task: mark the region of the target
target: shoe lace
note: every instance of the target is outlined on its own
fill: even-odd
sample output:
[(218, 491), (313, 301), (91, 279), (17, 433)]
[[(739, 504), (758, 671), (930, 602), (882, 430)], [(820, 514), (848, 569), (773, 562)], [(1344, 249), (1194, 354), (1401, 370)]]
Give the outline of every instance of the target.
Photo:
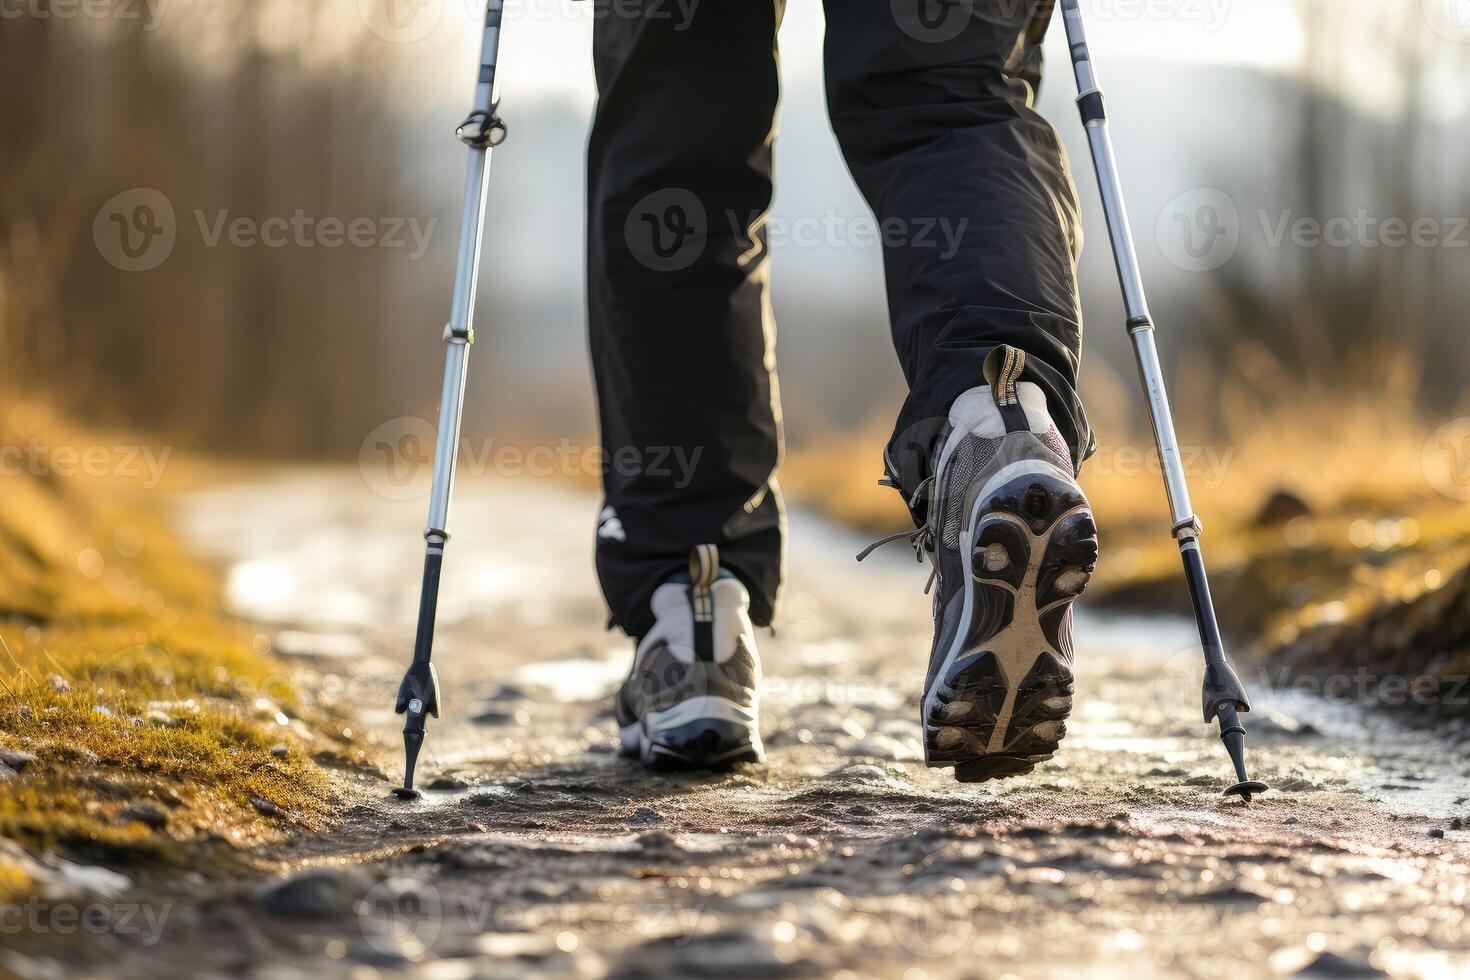
[[(922, 563), (927, 556), (933, 566), (924, 590), (925, 595), (929, 594), (937, 577), (937, 565), (933, 558), (937, 533), (936, 508), (930, 505), (924, 524), (916, 529), (894, 532), (873, 542), (856, 556), (860, 563), (881, 547), (902, 540), (907, 540), (915, 552), (916, 563)], [(907, 502), (910, 510), (927, 494), (934, 484), (934, 477), (930, 476), (921, 481)]]

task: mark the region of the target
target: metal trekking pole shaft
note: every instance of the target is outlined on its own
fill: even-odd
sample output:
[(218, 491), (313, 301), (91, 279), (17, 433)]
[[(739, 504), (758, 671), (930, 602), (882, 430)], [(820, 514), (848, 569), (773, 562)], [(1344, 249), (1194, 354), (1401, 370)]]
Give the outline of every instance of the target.
[(1238, 782), (1224, 792), (1250, 800), (1251, 794), (1266, 791), (1265, 784), (1249, 780), (1244, 761), (1244, 730), (1237, 715), (1251, 710), (1243, 686), (1227, 660), (1211, 598), (1200, 545), (1202, 526), (1193, 510), (1156, 346), (1152, 322), (1107, 123), (1105, 99), (1092, 63), (1078, 0), (1060, 0), (1078, 88), (1078, 107), (1087, 133), (1125, 305), (1127, 323), (1160, 459), (1171, 515), (1173, 535), (1178, 543), (1199, 633), (1206, 667), (1202, 694), (1205, 723), (1218, 720), (1222, 740), (1232, 760)]
[(397, 794), (408, 799), (418, 794), (413, 788), (414, 769), (424, 737), (426, 716), (439, 717), (439, 685), (431, 660), (442, 561), (448, 538), (449, 507), (455, 476), (470, 348), (474, 340), (473, 319), (478, 280), (491, 149), (505, 140), (506, 130), (497, 113), (494, 94), (503, 0), (488, 0), (473, 109), (455, 134), (469, 148), (452, 309), (443, 337), (447, 347), (426, 537), (427, 546), (413, 658), (399, 690), (394, 710), (405, 715), (405, 780)]

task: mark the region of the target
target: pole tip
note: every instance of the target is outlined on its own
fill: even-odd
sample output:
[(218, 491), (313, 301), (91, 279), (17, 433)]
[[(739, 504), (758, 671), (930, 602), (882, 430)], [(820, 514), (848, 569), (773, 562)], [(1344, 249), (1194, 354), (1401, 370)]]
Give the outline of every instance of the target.
[[(405, 755), (405, 774), (403, 787), (394, 790), (395, 794), (403, 799), (418, 798), (420, 794), (413, 788), (414, 776), (418, 755), (424, 739), (424, 734), (421, 728), (416, 731), (410, 727), (404, 731)], [(421, 726), (422, 716), (417, 716)]]
[(1268, 791), (1268, 785), (1259, 781), (1243, 781), (1230, 786), (1222, 792), (1222, 796), (1240, 796), (1245, 803), (1251, 802), (1253, 795), (1262, 794)]

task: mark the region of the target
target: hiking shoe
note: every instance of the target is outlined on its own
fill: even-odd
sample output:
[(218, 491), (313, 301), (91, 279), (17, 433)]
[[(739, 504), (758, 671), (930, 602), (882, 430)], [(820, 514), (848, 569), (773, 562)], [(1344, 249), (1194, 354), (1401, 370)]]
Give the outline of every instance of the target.
[(954, 768), (960, 782), (977, 782), (1025, 773), (1052, 756), (1065, 732), (1073, 694), (1072, 602), (1086, 589), (1099, 555), (1096, 528), (1088, 502), (1076, 481), (1069, 451), (1048, 413), (1044, 393), (1035, 384), (1019, 381), (1026, 356), (1014, 348), (1000, 347), (986, 360), (987, 385), (968, 390), (954, 402), (936, 452), (926, 533), (935, 568), (935, 634), (922, 708), (926, 765)]
[(633, 669), (615, 701), (622, 756), (639, 758), (649, 768), (715, 768), (764, 759), (758, 724), (758, 693), (760, 670), (749, 612), (749, 596), (742, 582), (719, 567), (716, 546), (703, 544), (691, 553), (691, 573), (668, 581), (655, 591), (650, 602), (656, 624), (637, 641)]

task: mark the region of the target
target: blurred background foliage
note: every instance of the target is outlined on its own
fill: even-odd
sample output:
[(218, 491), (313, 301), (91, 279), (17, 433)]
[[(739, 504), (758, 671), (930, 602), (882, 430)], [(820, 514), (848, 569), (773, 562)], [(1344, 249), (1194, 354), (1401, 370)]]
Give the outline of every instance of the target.
[[(464, 156), (453, 138), (472, 76), (478, 14), (471, 0), (414, 0), (402, 17), (433, 16), (428, 30), (386, 31), (373, 0), (94, 0), (28, 0), (8, 5), (0, 27), (0, 203), (0, 372), (9, 391), (43, 395), (83, 422), (136, 426), (188, 447), (285, 456), (350, 456), (377, 424), (400, 415), (434, 416)], [(1459, 411), (1469, 345), (1466, 231), (1439, 247), (1272, 245), (1269, 231), (1284, 219), (1449, 219), (1470, 214), (1470, 187), (1463, 179), (1470, 91), (1463, 83), (1470, 31), (1447, 32), (1429, 0), (1182, 0), (1140, 5), (1093, 0), (1094, 41), (1112, 101), (1116, 140), (1186, 442), (1235, 443), (1288, 405), (1362, 401), (1428, 423)], [(593, 437), (592, 405), (582, 332), (582, 155), (591, 104), (590, 33), (598, 7), (573, 0), (525, 0), (508, 7), (501, 95), (512, 138), (496, 158), (466, 436)], [(774, 293), (789, 433), (796, 450), (859, 432), (872, 451), (860, 462), (876, 475), (877, 440), (902, 391), (888, 345), (877, 248), (839, 236), (815, 245), (776, 241)], [(1082, 283), (1090, 330), (1083, 389), (1104, 441), (1137, 440), (1142, 424), (1111, 266), (1058, 26), (1049, 40), (1052, 69), (1040, 101), (1066, 137), (1088, 219)], [(819, 72), (820, 10), (791, 3), (781, 39), (786, 83), (773, 222), (832, 219), (845, 228), (867, 216), (841, 165), (824, 117)], [(411, 221), (432, 232), (421, 260), (407, 247), (211, 247), (207, 232), (224, 214), (258, 220), (300, 212), (312, 219)], [(177, 242), (165, 263), (147, 272), (126, 272), (106, 262), (91, 234), (99, 208), (120, 192), (143, 186), (163, 193), (176, 211)], [(1240, 249), (1221, 267), (1196, 272), (1172, 262), (1170, 208), (1213, 187), (1236, 208)]]

